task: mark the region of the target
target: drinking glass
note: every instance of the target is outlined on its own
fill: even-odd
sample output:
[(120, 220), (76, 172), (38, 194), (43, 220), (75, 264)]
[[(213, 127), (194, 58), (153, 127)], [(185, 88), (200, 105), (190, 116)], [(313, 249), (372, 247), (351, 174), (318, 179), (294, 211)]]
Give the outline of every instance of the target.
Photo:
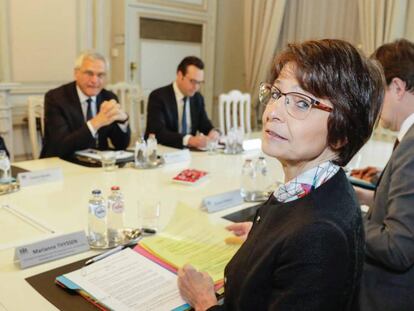
[(116, 153), (113, 151), (104, 151), (100, 153), (102, 166), (105, 171), (113, 171), (116, 167)]

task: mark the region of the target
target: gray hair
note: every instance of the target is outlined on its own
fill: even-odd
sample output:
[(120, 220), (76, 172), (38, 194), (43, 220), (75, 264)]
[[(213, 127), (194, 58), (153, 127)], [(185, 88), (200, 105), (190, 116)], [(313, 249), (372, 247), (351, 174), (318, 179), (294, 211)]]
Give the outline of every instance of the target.
[(82, 65), (84, 61), (84, 60), (88, 59), (95, 60), (100, 60), (105, 63), (106, 69), (107, 70), (109, 70), (109, 64), (105, 57), (101, 54), (93, 50), (88, 50), (80, 53), (75, 62), (75, 69), (79, 69)]

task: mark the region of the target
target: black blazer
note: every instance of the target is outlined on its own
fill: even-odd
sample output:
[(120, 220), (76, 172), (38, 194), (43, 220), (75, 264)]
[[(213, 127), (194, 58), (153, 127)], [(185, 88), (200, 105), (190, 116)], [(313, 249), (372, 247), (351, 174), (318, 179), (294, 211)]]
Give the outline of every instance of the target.
[(246, 240), (225, 268), (225, 292), (224, 305), (211, 307), (208, 311), (236, 310), (321, 311), (358, 311), (358, 293), (364, 258), (364, 236), (360, 208), (352, 188), (343, 170), (339, 170), (336, 175), (307, 195), (296, 200), (284, 203), (278, 202), (272, 195), (269, 201), (260, 207), (255, 217), (253, 226)]
[(6, 146), (3, 138), (0, 136), (0, 150), (5, 150), (5, 151), (8, 157), (9, 156), (10, 156)]
[[(171, 84), (155, 90), (150, 94), (148, 104), (147, 123), (145, 137), (147, 137), (151, 132), (155, 134), (159, 143), (176, 148), (184, 148), (182, 142), (184, 135), (178, 132), (178, 112), (173, 85)], [(214, 127), (208, 118), (205, 109), (203, 96), (198, 92), (190, 98), (191, 125), (192, 129), (191, 134), (195, 135), (197, 131), (207, 135)]]
[[(75, 151), (90, 148), (97, 148), (96, 143), (86, 123), (82, 112), (80, 100), (77, 93), (75, 81), (64, 85), (45, 93), (45, 131), (44, 144), (40, 158), (58, 156), (62, 158), (70, 158)], [(99, 138), (98, 149), (104, 150), (109, 148), (108, 143), (108, 137), (116, 150), (124, 149), (129, 145), (130, 137), (130, 131), (129, 126), (126, 133), (121, 130), (115, 122), (107, 126), (102, 127), (98, 132)], [(103, 101), (114, 99), (118, 100), (115, 94), (104, 89), (97, 95), (97, 111), (99, 111), (100, 106)]]

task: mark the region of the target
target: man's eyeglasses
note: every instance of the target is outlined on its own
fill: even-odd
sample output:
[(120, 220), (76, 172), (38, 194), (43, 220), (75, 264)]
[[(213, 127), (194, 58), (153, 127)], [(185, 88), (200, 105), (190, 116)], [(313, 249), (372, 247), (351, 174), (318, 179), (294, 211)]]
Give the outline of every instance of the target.
[(334, 109), (304, 94), (296, 92), (291, 92), (283, 93), (280, 89), (273, 85), (268, 83), (261, 83), (259, 91), (259, 100), (261, 104), (265, 105), (270, 104), (279, 99), (280, 97), (285, 96), (285, 100), (284, 103), (286, 108), (289, 115), (296, 119), (302, 120), (306, 118), (310, 112), (313, 107), (325, 111), (330, 112)]
[(95, 74), (93, 71), (87, 70), (83, 71), (81, 71), (81, 73), (89, 77), (89, 78), (93, 78), (96, 74), (97, 78), (99, 79), (103, 79), (106, 78), (106, 73), (100, 72), (102, 73), (97, 73)]
[(187, 78), (192, 85), (197, 86), (201, 86), (204, 82), (205, 81), (200, 81), (193, 79), (191, 79), (186, 76), (183, 77), (186, 78)]

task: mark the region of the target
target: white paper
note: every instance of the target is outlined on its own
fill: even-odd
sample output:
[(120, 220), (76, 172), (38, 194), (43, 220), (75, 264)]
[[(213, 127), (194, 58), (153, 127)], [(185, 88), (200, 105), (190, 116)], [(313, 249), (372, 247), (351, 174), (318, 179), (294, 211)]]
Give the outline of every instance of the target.
[(108, 307), (115, 310), (171, 310), (186, 303), (179, 294), (177, 284), (177, 276), (169, 271), (139, 254), (127, 247), (126, 249), (79, 270), (63, 275)]
[[(101, 160), (100, 152), (99, 150), (91, 149), (86, 149), (84, 150), (76, 151), (75, 154), (97, 160)], [(119, 151), (113, 151), (115, 152), (116, 160), (121, 160), (130, 158), (133, 154), (132, 152), (121, 150), (117, 150)]]

